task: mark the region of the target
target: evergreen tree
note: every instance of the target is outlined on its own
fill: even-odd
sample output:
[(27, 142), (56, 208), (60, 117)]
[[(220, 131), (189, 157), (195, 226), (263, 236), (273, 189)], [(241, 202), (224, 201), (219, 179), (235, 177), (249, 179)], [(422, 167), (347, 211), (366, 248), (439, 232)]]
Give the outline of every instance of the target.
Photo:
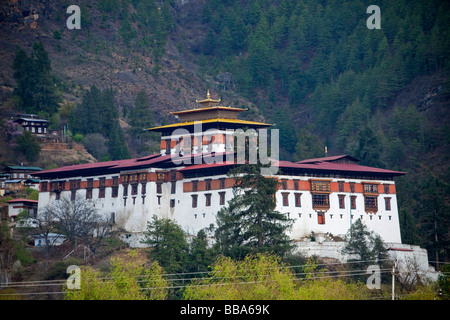
[(130, 156), (122, 129), (119, 124), (119, 117), (117, 109), (114, 104), (114, 93), (112, 89), (106, 89), (102, 91), (95, 86), (93, 86), (85, 92), (81, 103), (74, 108), (72, 116), (70, 118), (70, 124), (74, 133), (79, 133), (86, 135), (98, 133), (108, 140), (108, 152), (110, 160), (115, 160), (129, 158)]
[(25, 131), (22, 135), (17, 138), (17, 140), (18, 150), (24, 154), (26, 158), (26, 160), (32, 162), (36, 161), (38, 157), (41, 150), (39, 143), (35, 137), (29, 131)]
[(290, 227), (293, 221), (285, 215), (275, 210), (276, 204), (276, 194), (278, 183), (276, 179), (263, 177), (260, 172), (261, 165), (254, 165), (246, 164), (231, 170), (229, 175), (235, 179), (235, 184), (233, 188), (233, 198), (228, 202), (228, 206), (221, 209), (217, 214), (217, 228), (215, 234), (218, 245), (222, 253), (233, 258), (241, 259), (250, 253), (265, 252), (273, 252), (282, 257), (291, 250), (291, 242), (286, 232)]
[(61, 100), (56, 89), (55, 84), (51, 70), (51, 64), (46, 50), (42, 42), (35, 42), (33, 46), (30, 58), (23, 49), (17, 49), (13, 65), (14, 72), (13, 76), (16, 81), (17, 85), (15, 89), (15, 94), (20, 97), (20, 107), (24, 109), (27, 113), (37, 113), (39, 112), (50, 115), (57, 111), (58, 103)]
[(161, 267), (163, 267), (166, 273), (176, 273), (184, 271), (188, 255), (188, 245), (186, 241), (184, 231), (175, 223), (169, 219), (159, 219), (154, 215), (147, 225), (147, 230), (144, 235), (144, 240), (141, 241), (151, 249), (148, 254), (150, 258), (157, 261)]

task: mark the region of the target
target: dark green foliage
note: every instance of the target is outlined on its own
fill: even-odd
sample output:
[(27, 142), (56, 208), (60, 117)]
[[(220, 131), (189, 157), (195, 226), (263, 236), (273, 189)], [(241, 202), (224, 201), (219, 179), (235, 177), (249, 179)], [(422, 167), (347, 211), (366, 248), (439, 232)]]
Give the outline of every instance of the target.
[(83, 98), (82, 103), (76, 106), (71, 117), (70, 122), (71, 127), (74, 133), (80, 133), (86, 136), (92, 134), (97, 133), (108, 139), (108, 153), (111, 160), (123, 159), (130, 157), (122, 129), (119, 124), (119, 118), (118, 111), (114, 104), (114, 93), (112, 89), (106, 89), (103, 91), (92, 85), (91, 89), (85, 92)]
[(37, 140), (29, 131), (25, 131), (22, 135), (17, 138), (17, 140), (18, 150), (24, 154), (26, 158), (26, 160), (32, 162), (36, 161), (38, 157), (41, 150), (41, 148), (38, 141)]
[(33, 44), (32, 52), (30, 56), (22, 49), (16, 50), (13, 67), (14, 71), (13, 75), (17, 85), (15, 89), (15, 93), (20, 99), (19, 105), (26, 113), (37, 113), (52, 114), (57, 111), (58, 105), (60, 98), (56, 89), (54, 79), (51, 70), (50, 60), (42, 42), (37, 42)]
[(148, 222), (145, 238), (142, 243), (150, 247), (151, 249), (149, 256), (158, 262), (161, 267), (163, 267), (166, 273), (176, 273), (184, 271), (188, 257), (188, 252), (189, 248), (184, 231), (176, 223), (169, 219), (159, 219), (154, 215), (152, 221)]
[(292, 245), (286, 232), (292, 224), (292, 220), (285, 215), (275, 210), (276, 204), (275, 194), (277, 190), (278, 180), (271, 178), (266, 178), (260, 174), (261, 165), (242, 165), (230, 171), (230, 175), (236, 179), (233, 189), (233, 198), (229, 201), (227, 206), (221, 209), (217, 214), (217, 228), (215, 234), (219, 249), (223, 254), (238, 259), (244, 258), (247, 254), (261, 252), (272, 252), (282, 256), (289, 253)]
[[(447, 2), (437, 0), (425, 1), (395, 1), (381, 0), (375, 4), (381, 8), (381, 29), (369, 30), (366, 26), (368, 3), (363, 1), (306, 0), (302, 1), (240, 1), (212, 0), (207, 2), (202, 10), (202, 21), (208, 29), (201, 50), (215, 70), (225, 70), (232, 73), (236, 89), (259, 106), (267, 119), (280, 118), (276, 111), (285, 112), (280, 130), (280, 153), (283, 159), (304, 159), (313, 155), (323, 156), (323, 149), (326, 144), (330, 154), (349, 154), (361, 159), (361, 164), (409, 172), (408, 176), (400, 181), (408, 184), (409, 188), (398, 188), (399, 206), (412, 214), (410, 224), (419, 225), (420, 212), (419, 203), (427, 201), (428, 194), (420, 192), (420, 182), (432, 175), (445, 182), (447, 176), (435, 165), (433, 169), (422, 163), (432, 159), (442, 159), (443, 167), (447, 167), (449, 139), (445, 138), (449, 128), (443, 123), (431, 123), (429, 106), (405, 106), (405, 102), (396, 107), (393, 101), (401, 90), (415, 79), (442, 72), (445, 79), (450, 68), (450, 18), (450, 7)], [(423, 233), (409, 239), (426, 238), (426, 234), (433, 234), (433, 227), (425, 223)], [(442, 194), (444, 186), (433, 185), (433, 191)], [(448, 86), (444, 83), (440, 94), (448, 95)], [(433, 244), (424, 240), (430, 252), (434, 251)], [(301, 128), (306, 123), (311, 124), (312, 129)], [(235, 25), (246, 32), (237, 33)], [(437, 216), (445, 216), (446, 212), (440, 211)], [(440, 236), (448, 242), (448, 234)], [(291, 135), (291, 128), (295, 129), (296, 135)], [(229, 34), (235, 39), (230, 41)]]
[(134, 107), (130, 110), (129, 119), (129, 123), (131, 127), (130, 131), (133, 136), (140, 137), (148, 137), (149, 133), (144, 131), (144, 129), (154, 126), (154, 120), (153, 111), (150, 104), (148, 97), (144, 91), (141, 91), (136, 95)]

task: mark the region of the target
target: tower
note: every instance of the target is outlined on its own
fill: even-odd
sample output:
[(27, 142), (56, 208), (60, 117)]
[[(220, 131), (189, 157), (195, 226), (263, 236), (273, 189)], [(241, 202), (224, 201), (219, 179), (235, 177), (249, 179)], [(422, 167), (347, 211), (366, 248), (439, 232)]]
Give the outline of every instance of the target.
[(228, 107), (218, 105), (221, 99), (212, 99), (208, 89), (206, 99), (196, 101), (200, 106), (193, 109), (171, 112), (180, 121), (177, 123), (145, 129), (148, 131), (161, 133), (161, 144), (160, 151), (161, 155), (165, 155), (190, 152), (190, 154), (231, 151), (231, 140), (233, 136), (234, 130), (243, 128), (254, 129), (268, 128), (272, 124), (237, 119), (239, 114), (247, 109)]

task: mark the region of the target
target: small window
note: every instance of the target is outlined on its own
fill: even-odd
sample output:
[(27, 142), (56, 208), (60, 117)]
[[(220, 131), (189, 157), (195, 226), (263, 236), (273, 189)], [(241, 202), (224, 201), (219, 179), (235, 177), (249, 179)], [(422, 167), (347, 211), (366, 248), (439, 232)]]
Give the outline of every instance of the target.
[(391, 209), (391, 199), (392, 198), (389, 197), (385, 198), (385, 209), (386, 211), (390, 211)]
[(99, 189), (99, 198), (105, 198), (105, 188), (103, 187)]
[(157, 183), (156, 186), (156, 192), (158, 193), (162, 193), (162, 184), (161, 183)]
[(117, 198), (118, 196), (118, 186), (113, 186), (112, 189), (112, 198)]
[(386, 184), (382, 187), (384, 187), (384, 192), (385, 194), (389, 194), (390, 192), (389, 186), (390, 185)]
[(325, 224), (325, 213), (321, 212), (318, 212), (318, 224)]
[(220, 189), (224, 189), (225, 187), (225, 178), (221, 178), (220, 180), (219, 178), (220, 184)]
[(341, 209), (345, 209), (345, 195), (338, 195), (339, 199), (339, 208)]
[(198, 191), (198, 181), (192, 181), (192, 187), (194, 192)]
[(192, 208), (196, 208), (197, 207), (197, 203), (198, 195), (192, 195)]
[(294, 180), (294, 190), (299, 190), (299, 181), (298, 180)]
[(146, 183), (142, 183), (141, 186), (141, 194), (144, 195), (146, 194)]
[(124, 197), (128, 196), (128, 185), (124, 185), (123, 188), (123, 195)]
[(171, 199), (170, 202), (170, 207), (173, 208), (175, 207), (175, 199)]
[(339, 192), (344, 192), (344, 182), (342, 181), (338, 181), (338, 184)]
[(205, 205), (207, 206), (211, 206), (211, 194), (205, 194), (206, 199), (206, 203)]
[(220, 205), (224, 205), (225, 203), (225, 192), (219, 192), (220, 201)]
[(287, 180), (286, 179), (282, 179), (282, 188), (283, 190), (287, 190)]
[(207, 179), (205, 180), (206, 182), (206, 190), (211, 190), (211, 179)]
[(350, 182), (350, 191), (351, 193), (355, 193), (355, 183), (354, 182)]
[(86, 199), (92, 199), (92, 189), (86, 189)]
[(351, 196), (351, 209), (356, 209), (356, 196)]
[(289, 193), (282, 193), (283, 206), (289, 206), (289, 198), (288, 200)]
[(176, 182), (172, 181), (174, 182), (171, 182), (171, 194), (175, 194), (176, 192)]
[(138, 191), (138, 186), (137, 184), (133, 184), (131, 188), (131, 195), (137, 195)]
[(295, 206), (297, 207), (301, 207), (301, 193), (295, 193)]

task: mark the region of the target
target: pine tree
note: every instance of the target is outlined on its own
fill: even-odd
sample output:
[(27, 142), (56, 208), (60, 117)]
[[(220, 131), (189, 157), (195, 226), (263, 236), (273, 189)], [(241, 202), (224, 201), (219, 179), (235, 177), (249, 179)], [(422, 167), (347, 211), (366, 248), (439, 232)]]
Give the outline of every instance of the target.
[(46, 50), (42, 42), (35, 42), (33, 46), (30, 58), (23, 49), (17, 49), (13, 65), (14, 72), (13, 76), (16, 81), (17, 85), (14, 93), (20, 97), (20, 107), (28, 113), (37, 113), (39, 112), (50, 115), (57, 111), (58, 103), (61, 100), (56, 89), (54, 79), (51, 70), (51, 63)]
[(286, 232), (290, 227), (293, 221), (285, 215), (275, 210), (276, 204), (276, 194), (278, 183), (276, 179), (263, 177), (260, 172), (261, 165), (254, 165), (246, 164), (231, 170), (229, 175), (235, 179), (235, 185), (233, 189), (233, 198), (228, 202), (228, 206), (221, 209), (217, 214), (217, 228), (215, 234), (218, 245), (222, 253), (233, 258), (240, 259), (251, 253), (270, 252), (276, 253), (280, 256), (287, 254), (291, 248), (291, 242)]

